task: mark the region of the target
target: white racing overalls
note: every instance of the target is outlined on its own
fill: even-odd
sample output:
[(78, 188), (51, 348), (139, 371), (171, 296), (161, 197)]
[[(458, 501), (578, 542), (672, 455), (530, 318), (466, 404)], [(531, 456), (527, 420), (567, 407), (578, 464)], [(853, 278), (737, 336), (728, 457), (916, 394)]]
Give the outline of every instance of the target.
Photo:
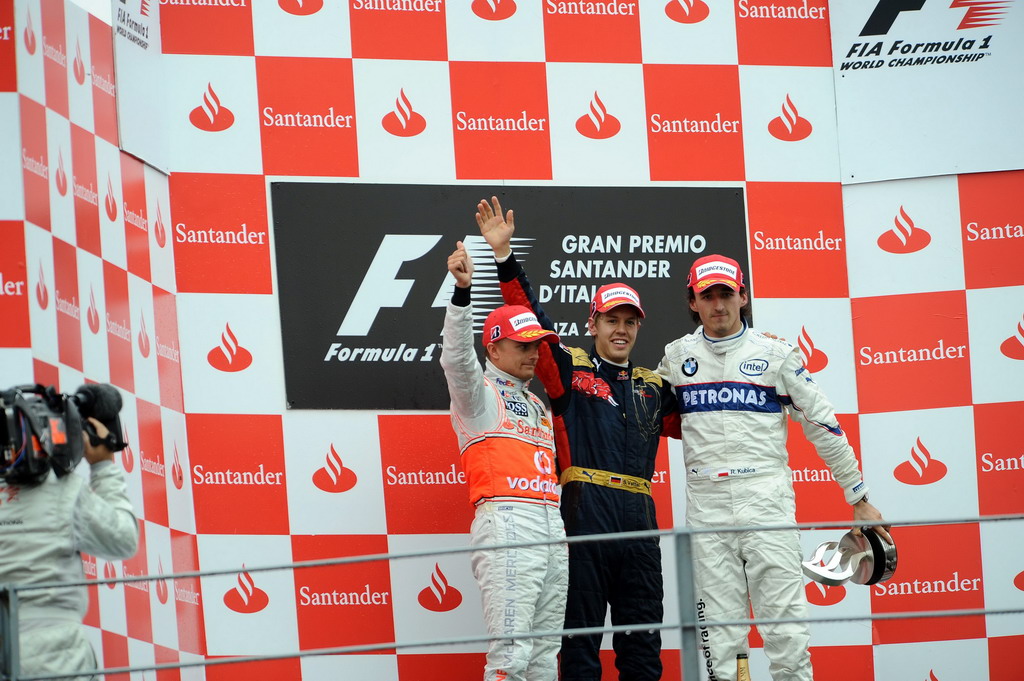
[[(741, 333), (721, 341), (704, 336), (702, 328), (668, 345), (658, 370), (675, 388), (679, 406), (687, 481), (687, 524), (693, 527), (748, 526), (795, 523), (795, 500), (786, 448), (788, 415), (798, 421), (852, 505), (868, 493), (858, 468), (856, 457), (835, 417), (834, 409), (802, 364), (798, 349), (783, 341), (769, 338), (744, 324)], [(799, 532), (795, 530), (697, 534), (694, 540), (694, 567), (698, 621), (745, 619), (748, 615), (748, 595), (756, 618), (806, 617), (808, 612), (803, 586)], [(773, 680), (812, 681), (808, 625), (801, 623), (760, 626)], [(747, 626), (701, 628), (703, 667), (712, 681), (734, 681), (737, 654), (747, 652)]]
[[(471, 545), (479, 546), (565, 538), (564, 526), (559, 511), (560, 490), (555, 469), (551, 421), (541, 401), (527, 389), (527, 383), (498, 370), (488, 361), (483, 371), (475, 353), (471, 307), (448, 304), (440, 363), (444, 370), (451, 398), (451, 420), (459, 441), (462, 464), (476, 510), (471, 529)], [(471, 554), (472, 569), (482, 594), (485, 621), (490, 635), (560, 630), (563, 624), (568, 577), (566, 544), (477, 551)], [(541, 638), (492, 640), (487, 652), (484, 681), (556, 681), (559, 636)]]

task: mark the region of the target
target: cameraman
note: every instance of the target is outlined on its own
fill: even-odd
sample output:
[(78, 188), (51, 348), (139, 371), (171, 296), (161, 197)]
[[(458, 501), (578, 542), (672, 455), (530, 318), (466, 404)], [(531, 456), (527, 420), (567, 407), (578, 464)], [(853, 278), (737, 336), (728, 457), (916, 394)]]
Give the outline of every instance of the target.
[[(0, 480), (0, 582), (18, 586), (84, 580), (84, 571), (80, 551), (107, 559), (127, 559), (136, 553), (139, 533), (138, 523), (127, 495), (125, 475), (115, 464), (109, 429), (95, 418), (88, 418), (97, 435), (93, 442), (83, 430), (84, 458), (90, 465), (89, 481), (77, 474), (57, 476), (51, 469), (38, 484), (14, 484)], [(85, 586), (19, 592), (20, 674), (31, 675), (78, 672), (96, 669), (96, 658), (80, 624), (87, 608), (88, 598)]]

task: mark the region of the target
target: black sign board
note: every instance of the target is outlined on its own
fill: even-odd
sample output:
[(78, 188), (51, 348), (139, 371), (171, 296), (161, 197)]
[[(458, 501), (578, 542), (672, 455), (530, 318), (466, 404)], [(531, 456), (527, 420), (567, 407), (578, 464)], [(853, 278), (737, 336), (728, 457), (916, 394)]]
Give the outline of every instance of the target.
[(747, 270), (747, 244), (743, 190), (735, 187), (587, 187), (527, 186), (404, 185), (274, 182), (271, 193), (287, 397), (290, 408), (446, 410), (450, 402), (438, 362), (444, 311), (454, 284), (445, 263), (459, 240), (465, 241), (477, 265), (472, 293), (478, 332), (485, 315), (501, 303), (491, 252), (480, 236), (474, 217), (477, 201), (497, 194), (504, 209), (514, 209), (516, 230), (513, 246), (565, 344), (591, 347), (586, 327), (589, 300), (598, 286), (619, 280), (636, 288), (647, 314), (631, 359), (654, 369), (667, 342), (694, 329), (684, 295), (687, 271), (694, 258), (717, 252), (735, 257)]

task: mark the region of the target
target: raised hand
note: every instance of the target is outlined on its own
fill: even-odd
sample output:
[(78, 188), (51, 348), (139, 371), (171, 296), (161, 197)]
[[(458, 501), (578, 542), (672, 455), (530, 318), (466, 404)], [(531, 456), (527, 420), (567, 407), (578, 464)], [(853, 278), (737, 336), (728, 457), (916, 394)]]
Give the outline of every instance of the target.
[(468, 288), (472, 282), (472, 276), (474, 269), (473, 262), (462, 241), (458, 241), (456, 250), (448, 257), (447, 264), (448, 269), (454, 277), (456, 282), (456, 286), (460, 288)]
[(506, 257), (511, 251), (510, 242), (515, 229), (513, 215), (513, 211), (509, 210), (503, 219), (502, 210), (499, 200), (493, 195), (491, 201), (494, 207), (485, 200), (481, 200), (477, 206), (476, 219), (482, 235), (491, 247), (496, 257)]

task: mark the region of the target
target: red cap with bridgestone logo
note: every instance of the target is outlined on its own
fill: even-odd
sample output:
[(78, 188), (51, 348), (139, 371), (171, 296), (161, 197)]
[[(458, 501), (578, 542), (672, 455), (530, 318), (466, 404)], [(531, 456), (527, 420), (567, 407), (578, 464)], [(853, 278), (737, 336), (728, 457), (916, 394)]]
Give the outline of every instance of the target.
[(692, 288), (696, 291), (701, 291), (712, 285), (719, 284), (725, 285), (737, 292), (744, 285), (743, 274), (737, 261), (725, 256), (717, 254), (712, 254), (698, 259), (693, 263), (688, 276), (687, 287)]
[(636, 308), (641, 318), (646, 316), (641, 306), (639, 295), (634, 289), (622, 283), (605, 284), (597, 290), (592, 300), (590, 308), (590, 319), (598, 313), (605, 313), (621, 305), (630, 305)]
[(529, 342), (548, 337), (551, 342), (558, 342), (559, 338), (554, 331), (543, 328), (534, 313), (525, 306), (513, 305), (505, 305), (492, 311), (485, 321), (482, 341), (485, 347), (489, 344), (505, 338), (521, 342)]

